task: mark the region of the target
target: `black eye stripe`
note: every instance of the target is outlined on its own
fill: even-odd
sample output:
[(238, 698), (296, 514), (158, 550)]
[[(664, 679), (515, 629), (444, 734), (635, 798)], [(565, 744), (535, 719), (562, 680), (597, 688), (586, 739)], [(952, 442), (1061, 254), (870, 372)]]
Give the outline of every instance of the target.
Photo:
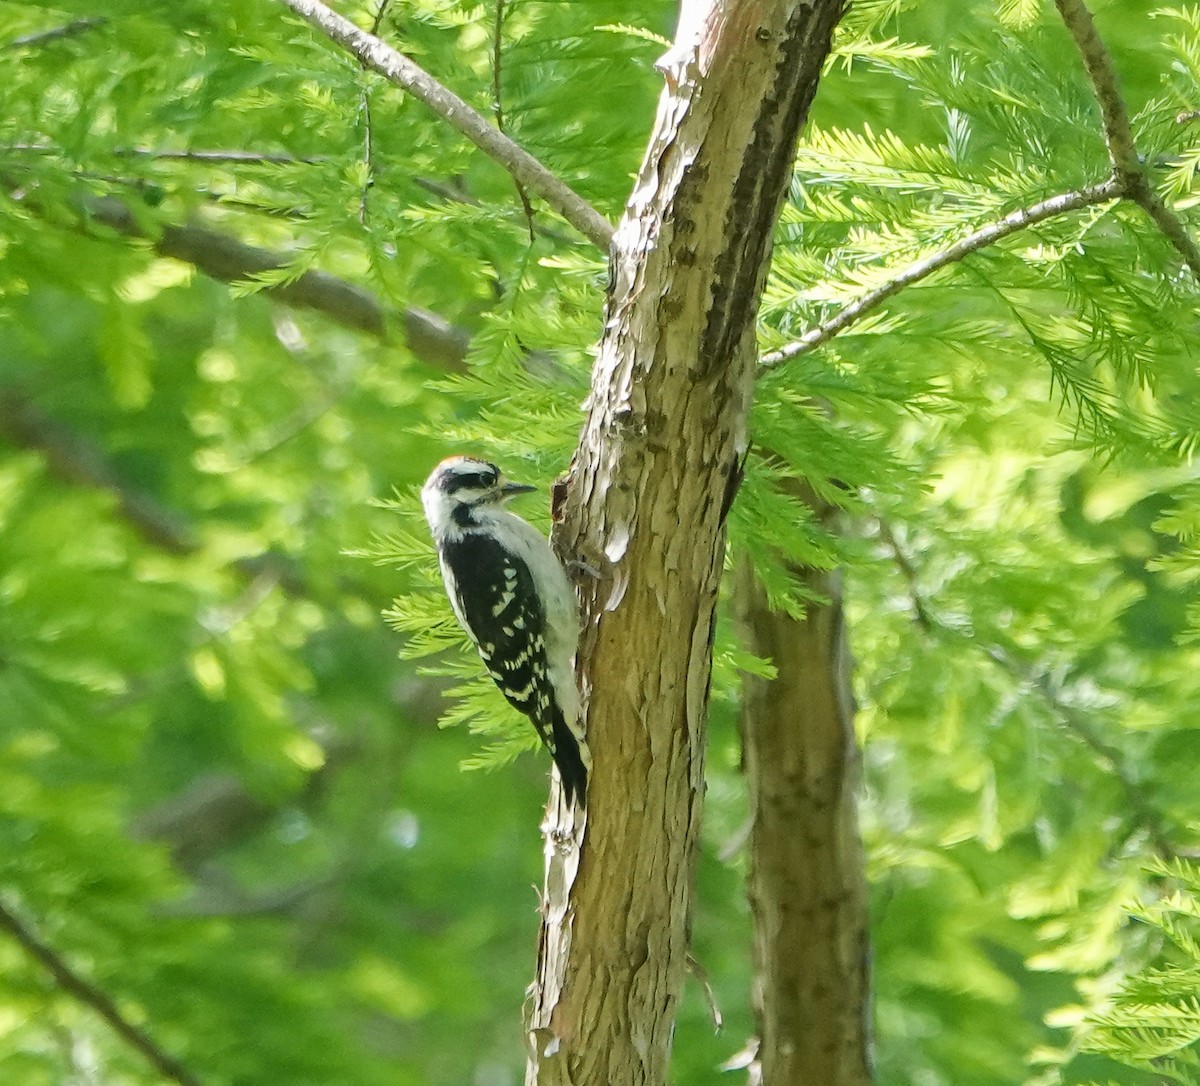
[(476, 471), (453, 471), (447, 480), (446, 488), (449, 493), (464, 489), (486, 489), (495, 486), (497, 479), (497, 473), (493, 470), (485, 470)]

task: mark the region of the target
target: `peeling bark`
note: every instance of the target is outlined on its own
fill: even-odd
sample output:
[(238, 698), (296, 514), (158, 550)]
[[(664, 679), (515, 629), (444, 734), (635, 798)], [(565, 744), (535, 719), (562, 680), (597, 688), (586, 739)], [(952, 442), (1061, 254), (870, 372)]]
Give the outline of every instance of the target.
[(585, 424), (572, 470), (557, 541), (564, 553), (594, 566), (601, 575), (580, 584), (586, 619), (580, 655), (594, 763), (585, 831), (553, 799), (547, 821), (547, 875), (537, 977), (530, 995), (528, 1083), (658, 1086), (666, 1081), (671, 1038), (684, 975), (694, 861), (702, 801), (704, 748), (714, 614), (724, 555), (724, 498), (744, 448), (755, 361), (754, 326), (776, 218), (789, 179), (794, 150), (842, 9), (841, 0), (726, 2), (688, 4), (678, 41), (662, 62), (667, 78), (654, 133), (615, 241), (606, 319)]
[(864, 860), (857, 819), (858, 753), (854, 734), (839, 573), (808, 569), (796, 571), (807, 587), (826, 602), (809, 604), (803, 621), (772, 611), (751, 569), (744, 563), (738, 573), (736, 600), (743, 640), (750, 651), (773, 662), (777, 673), (773, 680), (746, 676), (742, 700), (743, 757), (751, 805), (749, 893), (755, 928), (755, 1005), (760, 1037), (758, 1061), (765, 1086), (805, 1083), (827, 1086), (866, 1086), (871, 1080), (868, 1050), (869, 958)]

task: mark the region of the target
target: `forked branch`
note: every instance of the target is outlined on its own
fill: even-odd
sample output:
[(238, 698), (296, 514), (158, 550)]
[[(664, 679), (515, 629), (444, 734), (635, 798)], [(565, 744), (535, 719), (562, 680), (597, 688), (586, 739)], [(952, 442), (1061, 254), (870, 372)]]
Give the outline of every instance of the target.
[(889, 280), (844, 306), (791, 343), (765, 354), (760, 361), (768, 369), (818, 348), (857, 323), (907, 287), (985, 247), (1036, 224), (1076, 210), (1114, 200), (1126, 199), (1140, 206), (1180, 254), (1193, 273), (1200, 277), (1200, 248), (1178, 215), (1160, 197), (1136, 148), (1128, 109), (1121, 94), (1113, 61), (1095, 27), (1092, 15), (1083, 0), (1055, 0), (1059, 13), (1078, 47), (1100, 109), (1105, 141), (1114, 172), (1111, 178), (1097, 185), (1059, 195), (1015, 211), (971, 233), (949, 247), (910, 265)]
[(1090, 10), (1082, 0), (1055, 0), (1056, 6), (1080, 53), (1101, 112), (1105, 139), (1116, 180), (1121, 185), (1121, 196), (1139, 205), (1178, 251), (1196, 276), (1200, 278), (1200, 248), (1173, 209), (1169, 208), (1153, 186), (1146, 168), (1136, 149), (1128, 109), (1121, 94), (1112, 58), (1097, 31)]

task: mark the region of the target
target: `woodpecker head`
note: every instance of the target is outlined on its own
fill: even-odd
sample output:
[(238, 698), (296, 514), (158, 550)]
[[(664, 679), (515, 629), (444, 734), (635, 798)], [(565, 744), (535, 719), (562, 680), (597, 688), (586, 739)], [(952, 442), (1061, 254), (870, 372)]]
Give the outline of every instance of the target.
[(435, 537), (466, 527), (475, 521), (479, 513), (498, 506), (515, 495), (536, 490), (533, 486), (506, 481), (496, 465), (474, 457), (456, 456), (444, 460), (437, 465), (422, 488), (421, 495), (426, 516)]

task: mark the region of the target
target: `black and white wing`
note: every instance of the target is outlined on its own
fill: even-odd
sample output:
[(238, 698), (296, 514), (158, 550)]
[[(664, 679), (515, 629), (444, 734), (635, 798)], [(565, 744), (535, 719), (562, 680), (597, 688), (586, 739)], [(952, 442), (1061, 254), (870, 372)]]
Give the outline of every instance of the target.
[(587, 774), (577, 738), (564, 718), (559, 696), (553, 687), (551, 662), (547, 653), (546, 619), (533, 577), (525, 561), (488, 534), (469, 532), (443, 542), (442, 567), (454, 613), (475, 644), (490, 674), (509, 703), (529, 718), (557, 764), (568, 800), (585, 793)]

